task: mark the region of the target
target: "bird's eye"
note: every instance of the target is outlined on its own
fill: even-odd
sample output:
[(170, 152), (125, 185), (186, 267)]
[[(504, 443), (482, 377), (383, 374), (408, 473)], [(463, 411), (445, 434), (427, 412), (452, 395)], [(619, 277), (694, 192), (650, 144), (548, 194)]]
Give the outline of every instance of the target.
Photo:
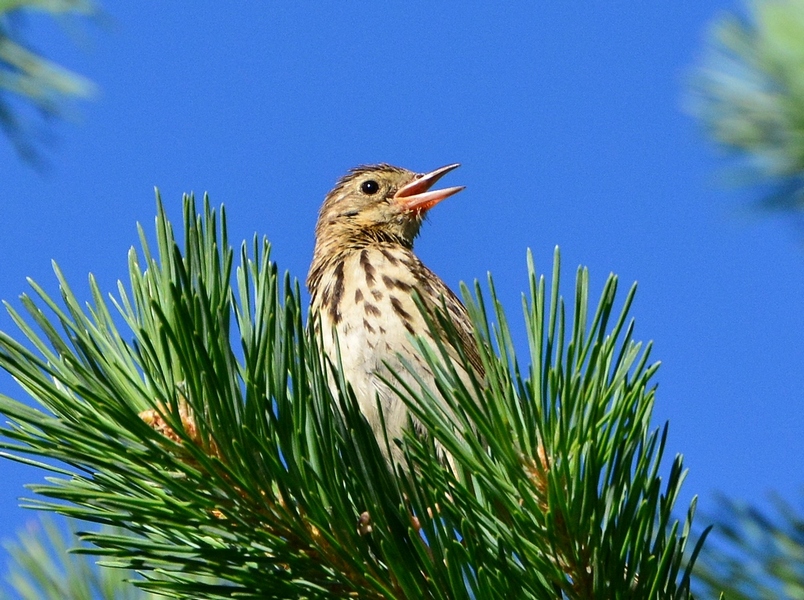
[(378, 192), (379, 188), (379, 184), (373, 180), (366, 180), (361, 185), (361, 191), (368, 195), (372, 195)]

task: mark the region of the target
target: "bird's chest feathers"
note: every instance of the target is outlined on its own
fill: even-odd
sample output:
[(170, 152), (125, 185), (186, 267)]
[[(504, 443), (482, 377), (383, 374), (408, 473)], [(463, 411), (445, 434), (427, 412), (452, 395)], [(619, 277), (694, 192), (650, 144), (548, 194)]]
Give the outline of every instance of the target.
[(400, 348), (411, 347), (406, 342), (411, 334), (427, 332), (426, 325), (414, 300), (414, 291), (419, 285), (416, 275), (417, 259), (411, 253), (383, 248), (364, 248), (350, 253), (331, 267), (322, 278), (322, 292), (316, 300), (321, 304), (317, 307), (325, 348), (329, 354), (334, 350), (333, 330), (336, 334), (343, 365), (370, 373), (380, 369), (383, 362), (396, 363)]

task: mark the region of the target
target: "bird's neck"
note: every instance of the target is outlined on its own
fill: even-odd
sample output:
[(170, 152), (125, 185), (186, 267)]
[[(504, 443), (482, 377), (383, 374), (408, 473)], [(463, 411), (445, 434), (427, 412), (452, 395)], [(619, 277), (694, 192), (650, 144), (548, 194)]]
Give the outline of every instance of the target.
[(412, 241), (402, 240), (396, 236), (378, 231), (365, 231), (359, 236), (351, 236), (347, 238), (334, 236), (321, 236), (317, 239), (313, 258), (308, 275), (307, 282), (308, 288), (314, 296), (321, 287), (321, 282), (326, 279), (337, 269), (342, 269), (345, 261), (360, 254), (365, 250), (376, 250), (388, 256), (393, 254), (408, 264), (419, 262), (412, 250)]

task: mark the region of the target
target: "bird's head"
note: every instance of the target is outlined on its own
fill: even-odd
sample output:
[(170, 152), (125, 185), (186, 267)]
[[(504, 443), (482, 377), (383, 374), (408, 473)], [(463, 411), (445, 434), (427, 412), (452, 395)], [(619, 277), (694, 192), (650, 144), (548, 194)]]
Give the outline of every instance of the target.
[(335, 187), (327, 196), (319, 214), (316, 230), (317, 241), (350, 245), (357, 245), (371, 240), (388, 241), (411, 247), (427, 211), (440, 201), (462, 190), (463, 186), (434, 190), (430, 189), (442, 176), (460, 165), (453, 164), (422, 174), (385, 164), (356, 167), (339, 180)]

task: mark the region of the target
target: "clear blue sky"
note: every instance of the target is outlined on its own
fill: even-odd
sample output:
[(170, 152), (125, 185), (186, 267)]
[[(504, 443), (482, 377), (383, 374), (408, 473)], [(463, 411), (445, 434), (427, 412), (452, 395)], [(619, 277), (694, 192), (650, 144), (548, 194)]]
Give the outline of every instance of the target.
[[(532, 247), (540, 271), (549, 271), (553, 247), (560, 244), (568, 283), (578, 264), (588, 265), (596, 292), (610, 271), (640, 286), (633, 312), (637, 338), (655, 341), (654, 358), (662, 360), (655, 424), (670, 420), (669, 452), (684, 453), (690, 472), (683, 501), (698, 493), (705, 509), (717, 493), (761, 503), (772, 489), (791, 500), (799, 496), (804, 448), (804, 257), (797, 232), (784, 218), (762, 218), (746, 209), (746, 195), (719, 185), (716, 173), (724, 165), (682, 107), (683, 91), (711, 19), (738, 4), (719, 2), (574, 6), (534, 2), (440, 4), (431, 2), (241, 3), (236, 9), (217, 2), (199, 2), (183, 12), (176, 3), (106, 2), (107, 20), (79, 31), (77, 40), (32, 20), (29, 35), (44, 52), (93, 79), (101, 90), (96, 100), (80, 106), (78, 122), (56, 126), (49, 171), (40, 175), (18, 160), (6, 140), (0, 138), (0, 299), (16, 300), (30, 277), (54, 290), (50, 259), (56, 259), (79, 294), (86, 298), (86, 275), (93, 271), (106, 291), (127, 277), (126, 252), (137, 240), (136, 221), (153, 230), (153, 187), (158, 185), (171, 215), (179, 217), (182, 192), (210, 193), (214, 203), (227, 205), (232, 241), (267, 234), (280, 267), (303, 279), (312, 253), (314, 224), (319, 204), (338, 176), (356, 164), (385, 161), (423, 172), (454, 161), (464, 164), (444, 181), (468, 189), (435, 208), (416, 246), (422, 259), (453, 287), (491, 272), (522, 343), (519, 293), (526, 288), (525, 252)], [(43, 473), (6, 461), (0, 463), (0, 538), (13, 534), (33, 515), (16, 507), (25, 483), (40, 481)], [(2, 373), (0, 392), (17, 397), (23, 393)], [(13, 331), (11, 320), (3, 313), (0, 328)]]

